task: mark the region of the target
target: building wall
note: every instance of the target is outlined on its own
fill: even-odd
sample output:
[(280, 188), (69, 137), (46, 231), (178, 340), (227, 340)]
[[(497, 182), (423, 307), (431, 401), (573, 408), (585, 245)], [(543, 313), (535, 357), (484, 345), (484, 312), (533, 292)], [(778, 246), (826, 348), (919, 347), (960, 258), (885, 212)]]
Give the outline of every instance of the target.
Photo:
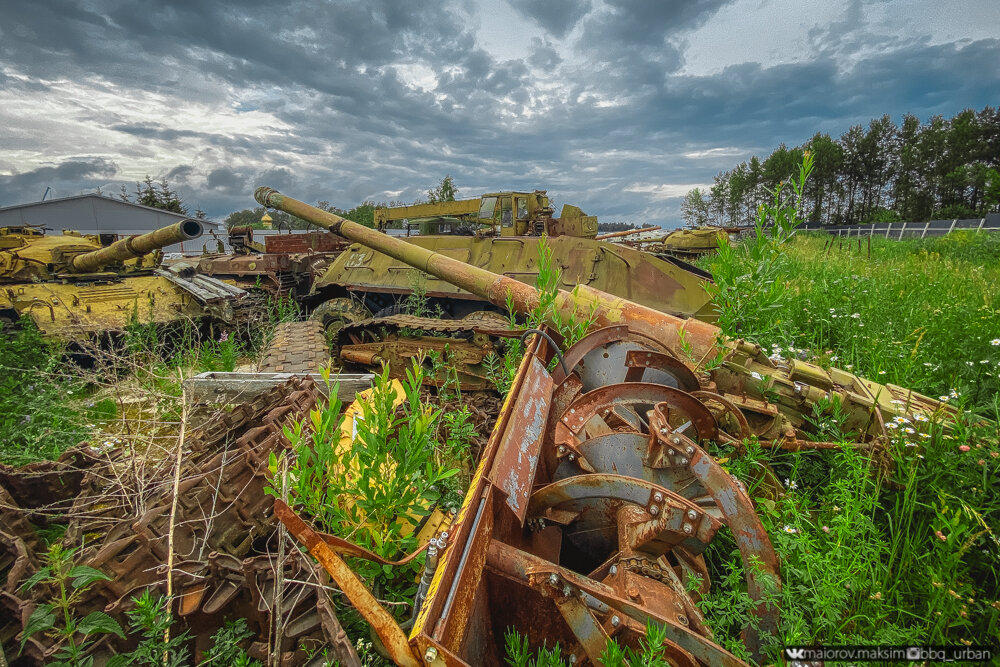
[[(38, 225), (46, 227), (50, 233), (59, 233), (63, 230), (75, 230), (85, 234), (116, 234), (124, 236), (144, 233), (190, 218), (184, 215), (129, 203), (98, 195), (87, 195), (7, 207), (0, 209), (0, 226), (23, 225)], [(189, 254), (201, 252), (203, 245), (207, 244), (209, 250), (214, 250), (216, 245), (209, 231), (214, 228), (218, 236), (224, 236), (224, 228), (221, 224), (210, 221), (202, 221), (205, 225), (205, 232), (200, 239), (167, 247), (163, 252)]]

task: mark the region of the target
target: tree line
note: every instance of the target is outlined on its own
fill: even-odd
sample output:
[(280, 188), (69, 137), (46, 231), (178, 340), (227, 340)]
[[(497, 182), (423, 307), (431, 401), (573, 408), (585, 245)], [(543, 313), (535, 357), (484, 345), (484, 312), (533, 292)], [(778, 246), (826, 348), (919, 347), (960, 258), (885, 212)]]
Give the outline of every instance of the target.
[(936, 114), (923, 124), (916, 115), (906, 114), (898, 126), (888, 114), (869, 122), (868, 126), (854, 125), (836, 139), (825, 133), (816, 133), (808, 142), (790, 149), (783, 143), (763, 160), (755, 156), (715, 176), (714, 183), (706, 192), (698, 187), (688, 192), (682, 203), (682, 215), (688, 224), (744, 225), (755, 219), (757, 208), (771, 198), (776, 187), (797, 172), (805, 150), (812, 153), (816, 167), (806, 185), (802, 204), (807, 221), (824, 224), (847, 224), (979, 217), (1000, 208), (1000, 109), (987, 106), (979, 112), (967, 109), (948, 119)]

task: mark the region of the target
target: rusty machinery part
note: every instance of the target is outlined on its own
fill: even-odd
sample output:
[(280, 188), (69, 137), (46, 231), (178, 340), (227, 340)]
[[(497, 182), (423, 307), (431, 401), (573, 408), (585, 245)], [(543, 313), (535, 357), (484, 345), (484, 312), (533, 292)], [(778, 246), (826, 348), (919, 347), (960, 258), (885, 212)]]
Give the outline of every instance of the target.
[(388, 366), (392, 377), (404, 377), (406, 371), (415, 360), (424, 366), (424, 384), (440, 387), (449, 378), (435, 374), (436, 368), (431, 357), (436, 356), (439, 361), (454, 368), (461, 390), (481, 390), (494, 388), (483, 365), (490, 353), (499, 353), (497, 343), (502, 338), (516, 338), (520, 333), (519, 329), (512, 328), (508, 319), (496, 313), (481, 313), (474, 317), (457, 320), (436, 319), (402, 314), (368, 319), (346, 325), (338, 330), (333, 341), (333, 346), (341, 364), (379, 369), (384, 362)]
[(275, 327), (274, 338), (268, 347), (261, 364), (261, 372), (271, 372), (305, 374), (318, 373), (321, 368), (330, 365), (330, 356), (329, 345), (321, 323), (315, 320), (292, 322), (282, 322)]
[(341, 297), (325, 301), (310, 312), (310, 319), (319, 321), (329, 337), (334, 337), (340, 329), (346, 325), (372, 318), (372, 312), (362, 303), (349, 297)]
[[(278, 516), (321, 562), (378, 633), (397, 664), (449, 664), (492, 664), (502, 662), (503, 633), (511, 626), (527, 636), (534, 647), (558, 641), (578, 664), (596, 664), (609, 638), (635, 647), (650, 621), (667, 629), (666, 657), (675, 665), (746, 665), (714, 642), (696, 604), (710, 587), (702, 553), (723, 525), (731, 530), (745, 560), (748, 591), (756, 605), (761, 630), (776, 630), (778, 611), (764, 594), (781, 590), (776, 556), (744, 489), (714, 461), (704, 448), (720, 431), (712, 412), (697, 398), (677, 386), (691, 381), (684, 371), (652, 364), (641, 367), (642, 376), (635, 377), (635, 352), (659, 352), (656, 346), (618, 345), (599, 330), (566, 352), (575, 363), (558, 385), (546, 369), (551, 354), (547, 345), (534, 342), (521, 367), (509, 400), (495, 428), (408, 641), (350, 571), (301, 520), (284, 507)], [(596, 352), (604, 362), (606, 376), (621, 375), (618, 383), (584, 389), (588, 361)], [(760, 657), (757, 631), (749, 628), (743, 637), (751, 653)]]
[[(175, 534), (175, 568), (172, 575), (180, 601), (178, 612), (193, 631), (198, 649), (206, 648), (207, 637), (228, 618), (244, 617), (259, 635), (250, 652), (262, 659), (272, 619), (270, 615), (276, 586), (273, 541), (272, 498), (265, 493), (268, 455), (289, 446), (281, 430), (290, 418), (302, 418), (315, 404), (320, 392), (311, 378), (293, 378), (290, 382), (262, 394), (192, 431), (187, 439), (179, 490)], [(104, 571), (112, 579), (94, 586), (79, 603), (80, 614), (101, 609), (121, 620), (130, 598), (148, 587), (164, 587), (167, 537), (173, 485), (168, 481), (154, 480), (152, 495), (142, 503), (148, 508), (137, 515), (129, 513), (128, 501), (107, 487), (125, 453), (88, 467), (79, 483), (80, 492), (67, 513), (69, 520), (64, 540), (67, 546), (79, 545), (83, 536), (87, 537), (78, 562)], [(332, 646), (341, 664), (354, 665), (359, 661), (336, 618), (324, 574), (318, 579), (312, 565), (298, 558), (294, 549), (285, 563), (283, 598), (284, 638), (280, 651), (283, 665), (321, 665), (300, 650), (301, 646)], [(29, 544), (33, 529), (8, 523), (6, 534), (0, 534), (0, 562), (8, 579), (22, 580), (38, 567), (38, 548)], [(40, 590), (20, 599), (15, 586), (0, 589), (0, 635), (10, 656), (17, 651), (16, 637), (31, 613)], [(30, 640), (25, 654), (40, 665), (50, 647)]]

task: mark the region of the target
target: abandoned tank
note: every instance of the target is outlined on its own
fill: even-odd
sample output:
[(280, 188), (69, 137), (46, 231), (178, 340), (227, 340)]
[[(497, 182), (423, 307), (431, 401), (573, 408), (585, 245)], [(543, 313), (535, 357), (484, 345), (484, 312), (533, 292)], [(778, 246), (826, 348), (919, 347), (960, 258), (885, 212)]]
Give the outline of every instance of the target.
[[(712, 320), (714, 316), (704, 285), (712, 277), (708, 273), (674, 258), (662, 258), (628, 247), (595, 239), (598, 220), (567, 204), (557, 219), (544, 190), (529, 192), (499, 192), (472, 199), (375, 210), (375, 222), (381, 228), (395, 220), (407, 220), (407, 230), (419, 229), (420, 235), (406, 237), (407, 243), (445, 255), (462, 262), (533, 285), (538, 274), (538, 242), (544, 236), (552, 254), (552, 261), (561, 271), (561, 286), (569, 290), (580, 284), (590, 286), (649, 306), (663, 312)], [(399, 300), (419, 289), (432, 309), (439, 307), (446, 316), (457, 319), (484, 310), (497, 309), (477, 295), (358, 243), (347, 248), (315, 283), (309, 301), (313, 314), (331, 334), (345, 325), (392, 313)]]
[(254, 238), (252, 229), (248, 225), (229, 228), (228, 242), (233, 252), (205, 253), (197, 262), (196, 267), (198, 274), (210, 276), (246, 290), (259, 290), (274, 296), (290, 296), (297, 299), (309, 294), (316, 279), (323, 275), (327, 268), (348, 245), (344, 240), (324, 231), (318, 232), (290, 233), (264, 236), (262, 243)]
[[(357, 553), (327, 542), (280, 500), (274, 512), (328, 572), (371, 626), (396, 665), (503, 665), (506, 633), (515, 628), (533, 649), (558, 643), (571, 664), (599, 664), (609, 641), (636, 648), (653, 625), (665, 634), (662, 650), (669, 664), (744, 667), (749, 664), (717, 644), (696, 603), (710, 592), (708, 569), (702, 555), (724, 525), (743, 559), (746, 590), (756, 621), (744, 628), (742, 642), (757, 664), (764, 658), (765, 635), (778, 629), (782, 567), (745, 488), (710, 454), (712, 447), (731, 445), (740, 456), (747, 440), (755, 437), (766, 448), (803, 449), (845, 445), (825, 442), (815, 417), (836, 411), (843, 430), (857, 435), (851, 446), (867, 450), (891, 439), (886, 425), (902, 418), (919, 429), (951, 428), (956, 409), (905, 388), (874, 383), (842, 370), (770, 356), (754, 343), (726, 339), (715, 325), (664, 313), (587, 286), (557, 293), (551, 318), (593, 312), (594, 327), (566, 351), (555, 350), (544, 336), (533, 337), (454, 524), (434, 540), (435, 549), (443, 549), (428, 586), (414, 599), (414, 623), (406, 632), (337, 555)], [(540, 293), (530, 285), (352, 223), (264, 187), (254, 194), (260, 203), (327, 226), (333, 231), (461, 288), (494, 305), (527, 314), (539, 303)]]
[(196, 275), (189, 267), (163, 268), (161, 248), (200, 237), (204, 228), (198, 220), (189, 219), (148, 233), (117, 240), (105, 246), (99, 237), (66, 230), (61, 234), (49, 234), (34, 226), (15, 226), (0, 228), (0, 321), (9, 326), (26, 316), (48, 337), (71, 340), (109, 331), (121, 331), (131, 322), (160, 324), (187, 318), (194, 319), (208, 316), (225, 321), (233, 318), (233, 305), (244, 295), (244, 291), (209, 277)]

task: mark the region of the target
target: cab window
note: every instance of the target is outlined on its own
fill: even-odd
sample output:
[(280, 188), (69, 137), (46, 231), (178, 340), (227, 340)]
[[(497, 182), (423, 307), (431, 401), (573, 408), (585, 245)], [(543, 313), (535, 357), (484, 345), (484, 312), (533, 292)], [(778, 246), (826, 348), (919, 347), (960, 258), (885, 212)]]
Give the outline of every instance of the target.
[(501, 208), (501, 227), (513, 227), (513, 214), (511, 197), (503, 197), (500, 202)]
[(497, 201), (497, 197), (487, 197), (482, 199), (479, 214), (479, 219), (484, 219), (493, 220)]
[(527, 220), (528, 216), (528, 210), (527, 201), (525, 197), (516, 198), (517, 216), (516, 216), (518, 220)]

